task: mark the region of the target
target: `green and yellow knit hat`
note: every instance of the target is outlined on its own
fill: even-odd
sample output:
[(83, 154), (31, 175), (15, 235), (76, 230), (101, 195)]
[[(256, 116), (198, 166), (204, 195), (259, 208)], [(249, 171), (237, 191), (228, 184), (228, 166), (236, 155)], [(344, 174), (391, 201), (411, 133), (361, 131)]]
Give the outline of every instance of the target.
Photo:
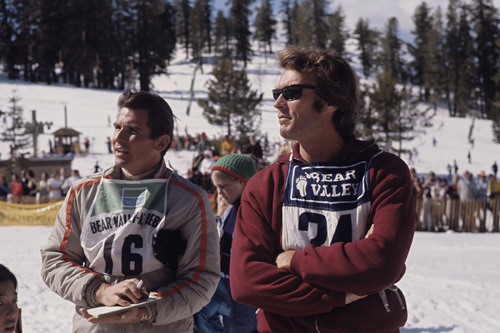
[(257, 171), (255, 164), (253, 160), (250, 156), (242, 154), (235, 154), (226, 155), (217, 160), (212, 167), (210, 171), (218, 170), (222, 172), (226, 173), (242, 181), (246, 184), (248, 181)]

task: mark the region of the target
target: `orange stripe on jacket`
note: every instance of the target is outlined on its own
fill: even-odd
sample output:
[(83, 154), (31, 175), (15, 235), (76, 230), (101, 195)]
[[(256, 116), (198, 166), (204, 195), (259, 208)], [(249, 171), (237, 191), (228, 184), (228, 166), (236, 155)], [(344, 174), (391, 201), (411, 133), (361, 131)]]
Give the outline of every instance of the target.
[(201, 275), (205, 269), (206, 264), (207, 246), (207, 217), (204, 203), (202, 198), (200, 194), (195, 190), (179, 181), (175, 179), (171, 179), (171, 183), (180, 187), (194, 195), (196, 197), (201, 210), (201, 224), (202, 228), (200, 246), (200, 262), (198, 268), (195, 273), (192, 279), (188, 281), (184, 281), (169, 290), (158, 294), (159, 297), (166, 297), (171, 296), (178, 292), (185, 287), (189, 286), (192, 283), (197, 283)]
[(65, 251), (65, 249), (69, 240), (70, 235), (72, 231), (71, 222), (71, 211), (75, 197), (75, 191), (83, 187), (92, 185), (99, 182), (101, 178), (98, 178), (93, 180), (82, 183), (74, 187), (68, 196), (68, 200), (66, 208), (66, 230), (60, 245), (60, 250), (62, 254), (62, 259), (67, 262), (71, 263), (74, 267), (79, 267), (85, 271), (85, 272), (94, 274), (97, 278), (101, 279), (101, 276), (97, 273), (89, 269), (70, 260), (68, 256)]

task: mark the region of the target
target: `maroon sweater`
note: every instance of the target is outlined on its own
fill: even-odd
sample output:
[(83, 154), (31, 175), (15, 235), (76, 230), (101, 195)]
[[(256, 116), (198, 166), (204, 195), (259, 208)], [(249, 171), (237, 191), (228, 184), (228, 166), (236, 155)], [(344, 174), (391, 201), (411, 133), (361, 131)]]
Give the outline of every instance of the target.
[[(261, 171), (251, 178), (244, 191), (233, 238), (230, 271), (233, 298), (237, 301), (260, 309), (257, 316), (259, 332), (396, 332), (406, 323), (407, 313), (400, 305), (394, 292), (386, 291), (390, 312), (384, 307), (378, 292), (399, 281), (404, 273), (406, 260), (413, 237), (415, 222), (411, 177), (407, 165), (398, 157), (390, 153), (383, 152), (372, 159), (368, 170), (370, 210), (367, 218), (366, 231), (374, 224), (373, 234), (354, 242), (336, 242), (329, 246), (319, 246), (307, 245), (304, 249), (295, 251), (291, 263), (291, 273), (277, 267), (275, 263), (277, 255), (283, 252), (281, 240), (282, 230), (282, 206), (290, 154), (280, 156), (277, 162)], [(363, 159), (369, 159), (380, 151), (374, 143), (351, 139), (345, 146), (341, 159), (332, 163), (354, 163)], [(345, 293), (370, 296), (345, 306)], [(302, 162), (297, 143), (293, 150), (294, 161)]]

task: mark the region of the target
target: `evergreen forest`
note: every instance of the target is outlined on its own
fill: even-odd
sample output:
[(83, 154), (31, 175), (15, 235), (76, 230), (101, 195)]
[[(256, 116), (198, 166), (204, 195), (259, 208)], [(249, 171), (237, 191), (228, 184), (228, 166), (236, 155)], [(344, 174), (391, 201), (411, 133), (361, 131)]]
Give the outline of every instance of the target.
[[(422, 1), (415, 9), (412, 16), (413, 26), (411, 43), (400, 38), (398, 17), (388, 17), (383, 29), (372, 27), (369, 18), (360, 17), (352, 31), (346, 26), (346, 12), (333, 0), (227, 0), (227, 12), (214, 10), (214, 0), (0, 0), (0, 68), (9, 79), (50, 84), (63, 83), (80, 87), (121, 90), (136, 86), (145, 91), (150, 90), (152, 76), (168, 73), (169, 64), (176, 50), (183, 49), (187, 61), (194, 62), (201, 71), (209, 59), (218, 76), (212, 87), (215, 96), (217, 87), (228, 86), (224, 79), (245, 81), (245, 69), (256, 49), (272, 55), (282, 44), (331, 49), (361, 65), (358, 136), (398, 142), (408, 139), (414, 129), (428, 121), (437, 106), (446, 107), (451, 117), (478, 117), (492, 120), (496, 140), (500, 142), (500, 15), (492, 0), (449, 0), (446, 7), (433, 7)], [(210, 101), (197, 101), (206, 107), (206, 116), (215, 119), (217, 111), (213, 105), (224, 104), (215, 97)], [(263, 94), (255, 92), (245, 97), (248, 108), (257, 109)], [(348, 43), (356, 44), (356, 52), (348, 52)], [(238, 74), (225, 74), (227, 70)]]

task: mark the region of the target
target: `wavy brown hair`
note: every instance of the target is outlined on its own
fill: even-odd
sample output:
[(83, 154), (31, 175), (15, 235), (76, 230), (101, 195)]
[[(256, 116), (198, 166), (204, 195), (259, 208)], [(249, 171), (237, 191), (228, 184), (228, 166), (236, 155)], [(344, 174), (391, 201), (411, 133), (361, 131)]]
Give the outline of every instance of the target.
[(337, 109), (332, 118), (333, 123), (341, 136), (345, 139), (347, 139), (354, 135), (355, 124), (357, 113), (358, 92), (356, 76), (350, 65), (341, 57), (335, 53), (327, 50), (321, 49), (311, 50), (306, 48), (295, 46), (290, 46), (278, 53), (278, 60), (281, 67), (285, 70), (292, 70), (299, 73), (316, 73), (316, 92), (319, 99), (313, 106), (318, 112), (323, 108), (324, 104), (336, 106)]

